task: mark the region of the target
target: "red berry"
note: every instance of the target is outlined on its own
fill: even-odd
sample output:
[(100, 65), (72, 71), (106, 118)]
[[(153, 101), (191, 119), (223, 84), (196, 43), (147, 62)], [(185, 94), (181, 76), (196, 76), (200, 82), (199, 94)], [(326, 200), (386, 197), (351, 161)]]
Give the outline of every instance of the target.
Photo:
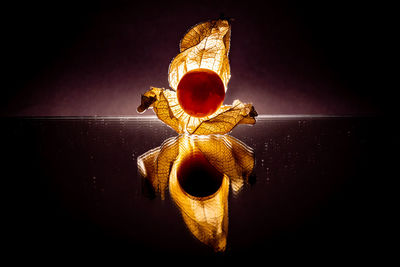
[(210, 70), (204, 69), (196, 69), (186, 73), (179, 82), (177, 90), (177, 96), (179, 104), (187, 114), (196, 117), (204, 117), (212, 114), (222, 105), (225, 95), (225, 88), (223, 83), (218, 74)]

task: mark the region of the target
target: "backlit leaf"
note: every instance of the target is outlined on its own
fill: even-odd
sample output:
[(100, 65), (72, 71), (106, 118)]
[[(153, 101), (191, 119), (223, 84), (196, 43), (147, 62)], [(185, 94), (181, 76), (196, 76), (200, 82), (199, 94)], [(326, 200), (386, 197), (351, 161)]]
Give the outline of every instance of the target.
[(176, 96), (176, 92), (165, 89), (153, 87), (142, 96), (142, 103), (138, 108), (138, 112), (142, 112), (149, 108), (153, 108), (158, 118), (171, 127), (178, 133), (184, 133), (204, 135), (213, 134), (225, 134), (229, 132), (238, 124), (254, 124), (257, 113), (252, 104), (245, 104), (236, 99), (232, 105), (223, 105), (214, 113), (212, 115), (200, 118), (191, 116), (184, 112), (184, 111), (179, 104)]
[(191, 28), (183, 38), (180, 44), (180, 53), (172, 61), (169, 67), (169, 76), (168, 76), (170, 87), (176, 91), (180, 79), (189, 71), (200, 68), (212, 70), (218, 74), (222, 80), (225, 86), (225, 91), (230, 78), (230, 69), (228, 56), (230, 45), (230, 23), (226, 20), (217, 19), (198, 24)]

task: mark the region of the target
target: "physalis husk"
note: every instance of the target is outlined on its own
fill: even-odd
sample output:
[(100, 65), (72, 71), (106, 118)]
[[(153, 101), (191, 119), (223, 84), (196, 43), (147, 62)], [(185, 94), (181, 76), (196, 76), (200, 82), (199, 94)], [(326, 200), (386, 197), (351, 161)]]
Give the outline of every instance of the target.
[[(230, 76), (230, 69), (228, 56), (230, 45), (231, 26), (228, 20), (218, 19), (198, 24), (191, 28), (180, 42), (180, 52), (172, 61), (169, 67), (168, 77), (170, 86), (173, 90), (153, 87), (142, 96), (141, 105), (137, 108), (138, 112), (142, 112), (149, 108), (153, 108), (158, 118), (171, 127), (179, 133), (184, 133), (205, 135), (210, 134), (224, 134), (230, 132), (237, 124), (254, 124), (257, 113), (252, 104), (245, 104), (238, 100), (235, 100), (232, 105), (223, 105), (219, 107), (211, 107), (211, 115), (208, 108), (205, 112), (185, 108), (180, 104), (183, 100), (177, 96), (177, 90), (182, 79), (188, 72), (192, 72), (196, 70), (205, 70), (217, 74), (223, 84), (226, 93)], [(205, 106), (200, 101), (198, 106)], [(219, 106), (222, 101), (216, 101)]]

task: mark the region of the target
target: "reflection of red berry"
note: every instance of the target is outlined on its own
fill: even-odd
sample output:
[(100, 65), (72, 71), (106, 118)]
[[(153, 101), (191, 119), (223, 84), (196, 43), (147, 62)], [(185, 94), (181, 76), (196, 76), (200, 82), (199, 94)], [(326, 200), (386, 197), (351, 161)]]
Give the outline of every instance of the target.
[(186, 73), (179, 82), (177, 92), (178, 102), (185, 112), (190, 115), (196, 117), (204, 117), (212, 114), (222, 105), (225, 95), (225, 89), (222, 81), (218, 74), (210, 70), (204, 69), (196, 69)]
[(215, 193), (221, 186), (223, 178), (223, 174), (218, 171), (206, 158), (203, 153), (199, 152), (195, 152), (186, 156), (181, 162), (178, 168), (177, 173), (177, 177), (180, 185), (183, 190), (187, 193), (192, 196), (199, 197), (204, 197), (209, 196)]

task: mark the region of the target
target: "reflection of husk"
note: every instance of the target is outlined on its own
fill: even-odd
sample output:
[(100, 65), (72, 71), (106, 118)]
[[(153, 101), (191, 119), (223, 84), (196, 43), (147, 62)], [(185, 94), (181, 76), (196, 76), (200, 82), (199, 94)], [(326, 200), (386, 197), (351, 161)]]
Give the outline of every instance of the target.
[[(205, 136), (181, 135), (176, 137), (168, 139), (159, 147), (149, 151), (142, 155), (138, 159), (138, 166), (139, 170), (144, 177), (150, 181), (155, 191), (159, 193), (164, 200), (165, 196), (165, 191), (169, 184), (169, 191), (174, 201), (181, 211), (182, 216), (188, 228), (194, 236), (202, 242), (214, 248), (215, 251), (224, 251), (226, 247), (226, 242), (228, 227), (228, 203), (229, 185), (231, 184), (233, 193), (237, 194), (247, 180), (254, 166), (253, 150), (240, 141), (228, 135), (211, 135)], [(223, 175), (222, 183), (219, 189), (215, 193), (210, 196), (202, 197), (195, 197), (190, 195), (182, 189), (177, 178), (177, 170), (184, 158), (188, 155), (197, 152), (201, 152), (209, 162), (213, 166)]]
[(224, 251), (226, 247), (226, 243), (228, 228), (228, 206), (229, 182), (228, 176), (224, 175), (221, 186), (215, 193), (207, 197), (194, 197), (185, 192), (180, 186), (176, 175), (178, 163), (173, 165), (169, 182), (169, 190), (172, 197), (179, 208), (186, 225), (194, 236), (202, 242), (212, 247), (217, 251)]

